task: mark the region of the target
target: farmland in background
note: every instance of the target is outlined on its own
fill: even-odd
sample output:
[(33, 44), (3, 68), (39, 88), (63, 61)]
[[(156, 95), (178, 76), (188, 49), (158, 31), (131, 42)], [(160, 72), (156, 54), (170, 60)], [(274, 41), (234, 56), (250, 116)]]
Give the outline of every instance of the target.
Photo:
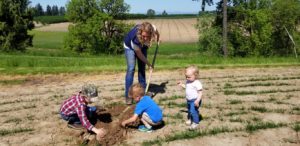
[[(187, 18), (185, 19), (149, 19), (131, 20), (127, 20), (128, 23), (139, 24), (145, 21), (147, 21), (155, 25), (160, 32), (162, 42), (184, 43), (186, 43), (197, 42), (198, 38), (198, 32), (195, 26), (197, 22), (197, 18)], [(41, 31), (58, 31), (67, 32), (68, 30), (68, 25), (70, 25), (70, 23), (55, 23), (57, 24), (52, 24), (37, 28), (34, 30)]]

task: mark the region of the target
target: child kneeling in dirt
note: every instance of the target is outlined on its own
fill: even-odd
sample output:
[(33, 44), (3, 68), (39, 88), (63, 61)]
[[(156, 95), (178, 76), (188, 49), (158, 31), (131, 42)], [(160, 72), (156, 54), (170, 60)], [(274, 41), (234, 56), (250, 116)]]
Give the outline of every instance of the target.
[(162, 123), (163, 115), (162, 111), (160, 108), (150, 96), (145, 96), (145, 90), (141, 84), (137, 83), (133, 85), (132, 85), (129, 90), (129, 96), (134, 99), (137, 103), (134, 111), (134, 115), (130, 118), (122, 122), (121, 124), (124, 128), (127, 124), (134, 122), (139, 118), (141, 118), (140, 119), (144, 125), (140, 125), (138, 129), (143, 132), (152, 132), (152, 126), (156, 126)]
[(60, 109), (60, 114), (62, 118), (63, 119), (67, 121), (68, 121), (68, 126), (69, 128), (80, 129), (85, 128), (89, 131), (91, 131), (97, 134), (97, 138), (98, 140), (104, 136), (106, 132), (103, 128), (99, 129), (93, 126), (91, 123), (96, 124), (97, 121), (96, 116), (96, 107), (88, 106), (86, 105), (88, 104), (97, 101), (98, 95), (97, 87), (93, 85), (89, 84), (90, 85), (84, 85), (79, 93), (71, 97), (64, 101)]
[(186, 89), (186, 97), (188, 112), (188, 119), (185, 123), (190, 126), (189, 129), (192, 130), (198, 129), (197, 128), (198, 126), (200, 121), (199, 112), (199, 107), (201, 106), (202, 100), (202, 84), (198, 79), (199, 74), (199, 70), (197, 66), (192, 65), (188, 67), (187, 67), (185, 71), (185, 75), (186, 79), (185, 83), (179, 82), (178, 81), (178, 85)]

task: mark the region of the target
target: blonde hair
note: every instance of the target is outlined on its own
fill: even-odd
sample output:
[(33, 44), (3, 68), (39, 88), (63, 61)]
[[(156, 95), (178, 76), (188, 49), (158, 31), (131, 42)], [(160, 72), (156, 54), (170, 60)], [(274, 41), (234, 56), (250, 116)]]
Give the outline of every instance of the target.
[(128, 92), (129, 96), (129, 97), (144, 96), (145, 92), (145, 90), (143, 86), (139, 83), (135, 83), (137, 84), (133, 84), (129, 89), (129, 94)]
[[(148, 22), (144, 22), (138, 26), (137, 37), (139, 41), (143, 46), (148, 46), (148, 48), (151, 42), (152, 38), (155, 38), (155, 30), (152, 24)], [(142, 38), (142, 32), (147, 32), (151, 37), (149, 44), (146, 44)]]
[(199, 76), (199, 70), (197, 66), (195, 65), (191, 65), (187, 67), (186, 70), (187, 72), (189, 70), (193, 72), (193, 73), (196, 77), (197, 79)]

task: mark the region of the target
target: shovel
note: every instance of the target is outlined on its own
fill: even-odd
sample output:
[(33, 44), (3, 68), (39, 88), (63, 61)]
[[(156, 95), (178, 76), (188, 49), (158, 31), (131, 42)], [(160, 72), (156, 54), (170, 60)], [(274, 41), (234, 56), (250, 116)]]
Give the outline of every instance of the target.
[(159, 42), (157, 42), (155, 51), (154, 56), (152, 61), (152, 65), (153, 69), (151, 71), (150, 69), (149, 77), (146, 88), (145, 93), (148, 94), (147, 92), (148, 92), (149, 87), (152, 75), (152, 71), (153, 71), (156, 58), (159, 46)]

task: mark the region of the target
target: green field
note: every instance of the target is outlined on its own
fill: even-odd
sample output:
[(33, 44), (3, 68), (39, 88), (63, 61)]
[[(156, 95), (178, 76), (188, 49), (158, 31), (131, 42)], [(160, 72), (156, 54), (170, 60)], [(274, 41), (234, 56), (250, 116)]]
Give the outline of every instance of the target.
[[(29, 33), (34, 35), (33, 43), (34, 47), (28, 48), (26, 53), (17, 53), (1, 54), (0, 57), (1, 60), (0, 67), (1, 74), (25, 74), (48, 73), (56, 73), (97, 72), (108, 72), (112, 71), (117, 72), (126, 70), (125, 57), (123, 54), (119, 55), (99, 55), (97, 56), (77, 54), (63, 49), (63, 40), (67, 33), (65, 32), (47, 32), (33, 31)], [(257, 67), (280, 66), (300, 66), (300, 59), (297, 59), (292, 56), (291, 57), (253, 58), (226, 58), (203, 56), (197, 51), (197, 43), (187, 43), (183, 44), (169, 43), (163, 43), (160, 45), (155, 67), (155, 69), (159, 70), (183, 68), (190, 64), (196, 64), (202, 68), (217, 68), (240, 67)], [(149, 49), (148, 57), (151, 61), (155, 49), (155, 45)]]

